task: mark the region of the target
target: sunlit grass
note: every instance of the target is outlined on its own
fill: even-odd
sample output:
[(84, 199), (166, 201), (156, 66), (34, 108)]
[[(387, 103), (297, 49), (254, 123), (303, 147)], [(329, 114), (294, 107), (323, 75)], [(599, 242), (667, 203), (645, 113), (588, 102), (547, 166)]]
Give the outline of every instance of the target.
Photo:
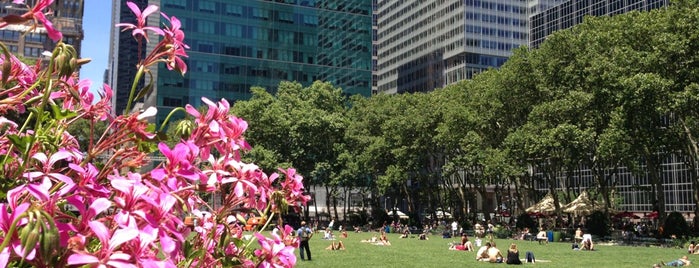
[[(359, 241), (371, 238), (372, 233), (364, 233), (350, 233), (348, 238), (341, 239), (348, 250), (336, 251), (324, 250), (332, 241), (320, 239), (323, 234), (316, 234), (310, 242), (313, 257), (313, 261), (304, 261), (298, 260), (297, 267), (330, 267), (334, 268), (349, 267), (355, 268), (374, 267), (484, 267), (494, 265), (506, 265), (480, 262), (475, 260), (475, 252), (454, 251), (448, 250), (448, 244), (458, 239), (444, 239), (435, 235), (431, 236), (429, 240), (420, 240), (416, 238), (400, 239), (398, 234), (389, 234), (390, 246), (377, 246)], [(494, 241), (506, 256), (506, 250), (511, 243), (517, 243), (520, 250), (520, 256), (523, 260), (526, 251), (533, 251), (537, 260), (536, 266), (553, 267), (651, 267), (653, 263), (666, 262), (676, 259), (686, 254), (686, 250), (677, 248), (641, 247), (596, 244), (596, 251), (572, 251), (570, 243), (550, 243), (546, 245), (540, 245), (536, 242), (516, 240), (498, 239)], [(699, 255), (689, 255), (691, 261), (699, 261)]]

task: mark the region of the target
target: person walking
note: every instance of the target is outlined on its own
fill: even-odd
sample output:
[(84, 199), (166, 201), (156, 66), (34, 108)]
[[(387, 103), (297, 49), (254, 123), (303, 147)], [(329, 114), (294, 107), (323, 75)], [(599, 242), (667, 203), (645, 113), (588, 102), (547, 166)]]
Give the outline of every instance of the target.
[(457, 235), (458, 226), (459, 226), (457, 221), (455, 219), (451, 224), (451, 228), (452, 232), (451, 235), (452, 237), (456, 237)]
[(309, 246), (309, 242), (308, 242), (313, 235), (313, 233), (311, 229), (307, 226), (305, 221), (301, 221), (301, 226), (297, 231), (297, 236), (299, 237), (300, 241), (299, 246), (300, 256), (301, 260), (305, 260), (304, 255), (304, 249), (305, 251), (309, 261), (312, 260), (311, 255), (310, 247)]

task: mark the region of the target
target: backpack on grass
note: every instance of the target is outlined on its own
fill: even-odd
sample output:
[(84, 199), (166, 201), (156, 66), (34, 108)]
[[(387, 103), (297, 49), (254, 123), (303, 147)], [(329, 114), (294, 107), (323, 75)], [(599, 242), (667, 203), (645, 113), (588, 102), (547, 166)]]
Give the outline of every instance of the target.
[(533, 252), (529, 251), (527, 251), (526, 254), (526, 262), (529, 263), (535, 263), (535, 258)]

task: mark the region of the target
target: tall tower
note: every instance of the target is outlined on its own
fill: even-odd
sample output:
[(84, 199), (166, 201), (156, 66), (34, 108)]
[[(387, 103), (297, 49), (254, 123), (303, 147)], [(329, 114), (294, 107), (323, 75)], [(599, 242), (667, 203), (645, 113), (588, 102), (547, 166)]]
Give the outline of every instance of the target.
[[(184, 77), (174, 72), (167, 71), (165, 66), (161, 64), (150, 69), (153, 76), (153, 91), (143, 101), (142, 107), (158, 107), (157, 123), (162, 122), (170, 110), (188, 103), (197, 106), (201, 105), (201, 97), (216, 99), (224, 98), (231, 102), (251, 98), (251, 87), (260, 86), (274, 93), (280, 81), (296, 81), (306, 86), (317, 80), (326, 81), (342, 89), (345, 94), (370, 96), (372, 81), (371, 53), (372, 49), (372, 17), (371, 0), (294, 0), (274, 1), (252, 0), (201, 0), (197, 1), (177, 0), (151, 0), (147, 3), (158, 5), (161, 11), (180, 20), (186, 35), (185, 41), (191, 48), (186, 59), (188, 70)], [(114, 41), (115, 45), (112, 52), (110, 81), (116, 82), (117, 96), (126, 96), (121, 92), (130, 90), (131, 83), (127, 81), (129, 89), (124, 89), (122, 79), (134, 76), (115, 73), (115, 69), (132, 67), (132, 63), (124, 64), (123, 54), (138, 54), (124, 49)], [(154, 15), (149, 17), (149, 25), (166, 23)], [(123, 13), (125, 6), (121, 4), (114, 12)], [(113, 40), (119, 35), (113, 34)], [(128, 97), (116, 97), (124, 100)]]
[(448, 85), (464, 79), (470, 79), (475, 74), (487, 69), (501, 66), (511, 54), (511, 50), (527, 43), (528, 1), (494, 0), (487, 1), (471, 0), (404, 1), (379, 0), (378, 8), (378, 93), (395, 93), (428, 91)]
[[(113, 112), (115, 116), (123, 113), (126, 108), (126, 104), (137, 70), (138, 59), (145, 57), (145, 50), (139, 50), (138, 44), (130, 32), (122, 32), (120, 28), (112, 27), (111, 32), (111, 38), (109, 54), (109, 65), (107, 73), (107, 82), (115, 93), (112, 101)], [(111, 26), (121, 22), (128, 23), (136, 23), (136, 19), (133, 13), (126, 5), (127, 0), (112, 0), (112, 21)], [(148, 5), (148, 0), (128, 0), (134, 3), (142, 10)], [(144, 84), (143, 79), (137, 84), (137, 89), (142, 88)]]
[(572, 27), (583, 22), (584, 16), (608, 16), (625, 13), (636, 10), (646, 11), (663, 7), (669, 5), (670, 0), (574, 0), (562, 1), (556, 6), (543, 8), (538, 12), (532, 15), (530, 19), (530, 36), (531, 38), (529, 46), (534, 48), (539, 46), (545, 39), (549, 35), (556, 31)]

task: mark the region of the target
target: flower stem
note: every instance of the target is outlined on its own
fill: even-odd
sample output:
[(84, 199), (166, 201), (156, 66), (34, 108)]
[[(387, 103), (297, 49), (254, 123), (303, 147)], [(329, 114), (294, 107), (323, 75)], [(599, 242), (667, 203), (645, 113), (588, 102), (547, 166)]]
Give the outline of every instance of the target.
[(130, 112), (132, 104), (134, 100), (134, 96), (138, 83), (142, 76), (145, 70), (145, 66), (144, 65), (140, 65), (137, 72), (130, 91), (129, 97), (125, 111), (122, 113), (127, 116)]
[(164, 128), (167, 124), (173, 114), (178, 111), (184, 111), (186, 110), (182, 107), (178, 107), (170, 111), (170, 112), (166, 118), (161, 125), (159, 129), (159, 132), (162, 132)]

